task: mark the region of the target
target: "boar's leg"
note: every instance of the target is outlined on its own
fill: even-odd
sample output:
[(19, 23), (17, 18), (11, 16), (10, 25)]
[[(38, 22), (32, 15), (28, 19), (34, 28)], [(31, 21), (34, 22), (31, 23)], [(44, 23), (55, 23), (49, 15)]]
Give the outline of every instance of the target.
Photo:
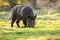
[(14, 23), (16, 19), (16, 18), (12, 18), (11, 21), (11, 26), (12, 28)]
[(18, 27), (19, 28), (20, 28), (19, 24), (20, 20), (18, 18), (16, 22), (16, 23)]
[(23, 20), (23, 24), (24, 24), (26, 28), (27, 26), (27, 21), (25, 20)]

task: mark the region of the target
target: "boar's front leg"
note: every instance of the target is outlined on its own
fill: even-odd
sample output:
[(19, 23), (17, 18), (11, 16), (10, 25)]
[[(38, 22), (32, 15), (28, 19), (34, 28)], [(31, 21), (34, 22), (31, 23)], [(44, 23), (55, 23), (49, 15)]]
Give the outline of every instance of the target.
[(27, 20), (23, 20), (23, 24), (24, 24), (26, 28), (27, 26)]
[(17, 18), (16, 23), (18, 27), (19, 28), (20, 28), (19, 24), (20, 20), (18, 19)]

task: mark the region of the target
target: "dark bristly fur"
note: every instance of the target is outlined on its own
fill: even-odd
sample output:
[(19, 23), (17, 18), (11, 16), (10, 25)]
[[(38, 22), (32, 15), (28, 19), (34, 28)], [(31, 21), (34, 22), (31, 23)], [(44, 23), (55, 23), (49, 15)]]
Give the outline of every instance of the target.
[(11, 22), (11, 26), (12, 28), (15, 21), (16, 21), (17, 26), (20, 27), (19, 24), (20, 20), (22, 20), (24, 25), (26, 26), (24, 27), (30, 26), (28, 27), (33, 27), (35, 24), (36, 14), (35, 16), (31, 7), (27, 5), (17, 5), (13, 7), (11, 11), (11, 18), (10, 16)]

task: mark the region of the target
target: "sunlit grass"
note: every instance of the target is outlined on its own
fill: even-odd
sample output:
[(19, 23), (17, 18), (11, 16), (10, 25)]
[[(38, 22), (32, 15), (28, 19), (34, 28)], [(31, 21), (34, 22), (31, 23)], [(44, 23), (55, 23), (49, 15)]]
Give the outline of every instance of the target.
[[(14, 23), (14, 27), (12, 29), (11, 27), (10, 23), (11, 25), (11, 21), (7, 19), (6, 18), (9, 18), (6, 16), (9, 16), (8, 12), (9, 13), (8, 11), (7, 14), (5, 13), (7, 12), (0, 12), (0, 15), (3, 15), (3, 17), (6, 17), (5, 19), (2, 19), (0, 18), (1, 19), (0, 22), (0, 40), (60, 40), (60, 17), (59, 19), (60, 15), (59, 17), (60, 14), (58, 13), (57, 13), (50, 15), (51, 17), (48, 16), (48, 14), (40, 15), (37, 16), (36, 23), (34, 28), (28, 28), (30, 27), (24, 28), (24, 26), (22, 20), (20, 23), (20, 28), (17, 27), (16, 23)], [(5, 15), (4, 15), (4, 14), (5, 14)]]
[(53, 29), (55, 28), (37, 28), (39, 29), (33, 28), (18, 28), (20, 29), (16, 28), (13, 28), (13, 31), (11, 27), (9, 31), (9, 29), (7, 30), (8, 29), (2, 30), (0, 30), (0, 35), (1, 33), (0, 38), (0, 39), (7, 40), (45, 40), (52, 39), (50, 40), (55, 39), (55, 40), (58, 39), (60, 40), (60, 29), (59, 28)]
[[(52, 19), (52, 21), (50, 20), (46, 21), (48, 20), (44, 21), (45, 20), (41, 21), (43, 20), (36, 20), (36, 23), (35, 28), (60, 28), (60, 20), (53, 21)], [(11, 25), (10, 21), (5, 21), (7, 22), (3, 21), (0, 21), (0, 27), (11, 27)], [(21, 28), (24, 27), (22, 20), (20, 23)], [(14, 25), (15, 29), (17, 26), (15, 22)]]
[(6, 12), (0, 12), (0, 16), (2, 14), (6, 14)]

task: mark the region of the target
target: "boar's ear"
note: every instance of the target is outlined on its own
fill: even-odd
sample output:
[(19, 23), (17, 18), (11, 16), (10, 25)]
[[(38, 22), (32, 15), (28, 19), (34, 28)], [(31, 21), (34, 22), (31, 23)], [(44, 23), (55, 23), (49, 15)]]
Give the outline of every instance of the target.
[(31, 15), (30, 18), (35, 20), (37, 16), (35, 13), (32, 17)]

